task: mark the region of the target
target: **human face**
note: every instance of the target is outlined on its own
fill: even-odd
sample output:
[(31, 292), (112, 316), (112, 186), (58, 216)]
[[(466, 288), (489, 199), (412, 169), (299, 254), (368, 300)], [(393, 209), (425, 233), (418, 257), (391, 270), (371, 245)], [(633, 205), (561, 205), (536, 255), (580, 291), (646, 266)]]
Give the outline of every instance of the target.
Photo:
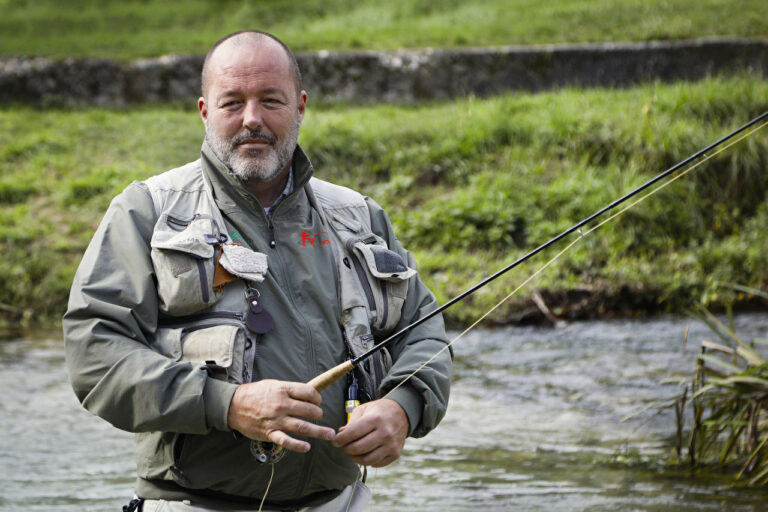
[(305, 111), (306, 94), (303, 90), (297, 94), (295, 82), (287, 57), (282, 48), (267, 41), (258, 45), (222, 45), (212, 57), (208, 87), (206, 96), (199, 99), (198, 106), (206, 128), (206, 139), (214, 152), (239, 179), (249, 182), (269, 182), (289, 167), (297, 142), (299, 129)]

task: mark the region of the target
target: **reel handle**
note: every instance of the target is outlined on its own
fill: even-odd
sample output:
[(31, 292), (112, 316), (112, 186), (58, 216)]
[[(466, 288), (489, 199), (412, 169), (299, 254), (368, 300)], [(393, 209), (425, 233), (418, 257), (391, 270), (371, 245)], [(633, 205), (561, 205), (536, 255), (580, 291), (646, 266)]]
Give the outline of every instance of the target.
[(321, 392), (345, 375), (354, 369), (354, 365), (351, 360), (348, 360), (328, 370), (309, 381), (308, 384), (315, 388), (319, 392)]

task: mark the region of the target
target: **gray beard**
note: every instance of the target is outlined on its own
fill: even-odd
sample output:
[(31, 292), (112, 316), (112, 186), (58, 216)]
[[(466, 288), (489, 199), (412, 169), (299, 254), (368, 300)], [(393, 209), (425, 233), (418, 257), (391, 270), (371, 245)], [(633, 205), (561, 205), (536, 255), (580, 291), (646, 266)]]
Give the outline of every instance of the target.
[(282, 142), (278, 141), (276, 146), (262, 151), (254, 151), (245, 156), (237, 151), (237, 137), (230, 139), (223, 139), (212, 129), (206, 120), (206, 133), (205, 138), (215, 155), (225, 164), (232, 174), (243, 182), (256, 181), (268, 182), (278, 176), (291, 160), (297, 144), (300, 125), (297, 120), (294, 128)]

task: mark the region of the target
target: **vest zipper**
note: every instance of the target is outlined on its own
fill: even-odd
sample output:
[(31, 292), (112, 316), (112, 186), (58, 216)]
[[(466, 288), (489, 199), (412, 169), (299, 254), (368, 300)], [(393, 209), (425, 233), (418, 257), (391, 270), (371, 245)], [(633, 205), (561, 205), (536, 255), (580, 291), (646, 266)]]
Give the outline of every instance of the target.
[(216, 327), (220, 325), (224, 325), (225, 324), (209, 323), (204, 324), (200, 324), (188, 327), (182, 329), (181, 334), (182, 338), (186, 334), (207, 328)]
[(275, 233), (274, 225), (272, 221), (272, 216), (271, 212), (267, 216), (268, 222), (269, 236), (270, 234), (269, 244), (270, 248), (275, 248), (276, 246)]
[(382, 317), (379, 323), (382, 330), (386, 324), (388, 315), (388, 305), (387, 286), (387, 282), (382, 282), (380, 288), (382, 293), (383, 301), (382, 305), (383, 309)]
[(354, 266), (360, 282), (362, 286), (368, 302), (371, 311), (376, 311), (376, 307), (375, 300), (371, 286), (366, 276), (362, 265), (357, 259), (353, 257), (352, 261)]
[(203, 259), (196, 259), (196, 261), (200, 277), (200, 281), (202, 298), (203, 302), (207, 304), (210, 300), (210, 296), (209, 291), (207, 285), (207, 272), (205, 268), (205, 264)]
[(351, 260), (357, 274), (359, 282), (360, 282), (364, 292), (371, 311), (376, 311), (376, 305), (374, 295), (370, 283), (367, 278), (366, 274), (359, 259), (356, 257), (353, 245), (357, 240), (352, 239), (347, 241), (346, 245), (348, 250), (351, 254)]
[(269, 243), (271, 249), (276, 247), (276, 243), (274, 230), (274, 226), (271, 221), (271, 219), (270, 218), (269, 229), (270, 235), (270, 239)]
[[(341, 296), (341, 291), (342, 287), (341, 282), (340, 267), (339, 269), (338, 259), (349, 261), (347, 257), (339, 254), (334, 239), (333, 246), (334, 244), (333, 259), (334, 259), (333, 270), (336, 286), (336, 292), (338, 312), (338, 318), (342, 319), (344, 313)], [(357, 357), (354, 352), (345, 326), (342, 321), (339, 325), (341, 332), (343, 341), (351, 358)]]
[(236, 312), (218, 311), (214, 311), (212, 312), (205, 313), (198, 315), (190, 315), (165, 319), (158, 321), (158, 326), (167, 327), (172, 327), (176, 325), (191, 323), (202, 320), (214, 318), (235, 319), (244, 322), (245, 318), (244, 314)]
[[(243, 383), (248, 383), (253, 381), (253, 371), (255, 371), (255, 366), (258, 359), (258, 346), (255, 341), (250, 338), (246, 332), (245, 335), (245, 339), (244, 356), (242, 378)], [(251, 363), (253, 364), (253, 368), (250, 367)], [(253, 349), (253, 353), (251, 355), (251, 349)]]
[(170, 226), (175, 228), (176, 227), (181, 228), (177, 231), (181, 231), (184, 229), (189, 226), (189, 225), (195, 217), (189, 220), (184, 219), (180, 219), (169, 214), (166, 218), (166, 223)]

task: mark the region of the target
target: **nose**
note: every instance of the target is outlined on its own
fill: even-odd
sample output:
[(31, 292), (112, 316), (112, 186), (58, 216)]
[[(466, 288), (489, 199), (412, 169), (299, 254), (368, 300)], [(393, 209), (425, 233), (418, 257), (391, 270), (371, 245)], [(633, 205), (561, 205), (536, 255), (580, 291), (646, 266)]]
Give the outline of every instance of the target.
[(243, 126), (250, 131), (258, 131), (262, 126), (262, 120), (260, 106), (258, 102), (254, 101), (250, 101), (246, 103), (244, 113)]

